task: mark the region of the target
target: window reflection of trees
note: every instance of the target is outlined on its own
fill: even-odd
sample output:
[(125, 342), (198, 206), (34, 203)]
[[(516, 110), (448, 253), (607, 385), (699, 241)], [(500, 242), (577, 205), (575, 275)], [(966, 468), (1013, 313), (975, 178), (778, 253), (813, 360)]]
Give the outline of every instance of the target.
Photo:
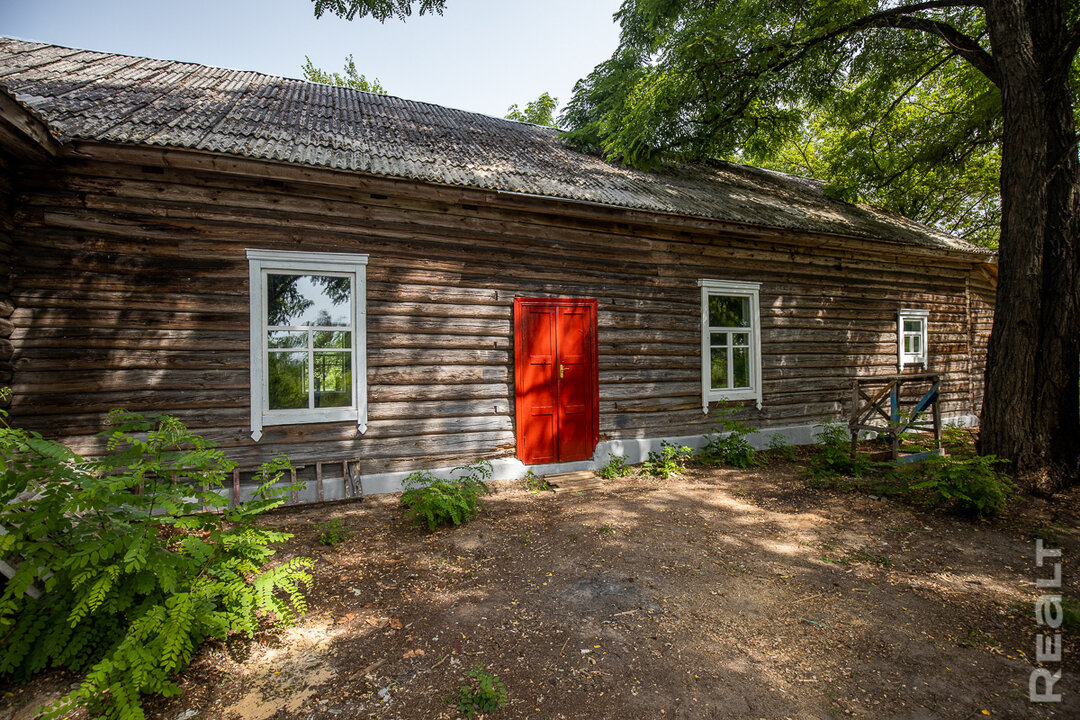
[[(352, 405), (352, 332), (334, 324), (334, 319), (326, 309), (320, 309), (313, 323), (294, 324), (322, 298), (312, 298), (298, 285), (305, 279), (320, 290), (319, 294), (333, 306), (347, 305), (351, 301), (352, 282), (350, 277), (270, 274), (267, 279), (268, 295), (267, 326), (304, 328), (308, 330), (302, 344), (289, 344), (297, 350), (284, 352), (271, 350), (268, 359), (269, 409), (289, 409), (329, 407), (346, 407)], [(309, 387), (308, 365), (310, 361), (313, 387)]]
[(300, 280), (305, 278), (317, 287), (321, 288), (324, 295), (335, 306), (350, 302), (351, 293), (351, 278), (347, 277), (305, 275), (290, 275), (270, 274), (267, 279), (268, 291), (268, 304), (267, 323), (271, 326), (289, 326), (293, 319), (301, 317), (315, 303), (312, 299), (305, 297), (297, 285)]

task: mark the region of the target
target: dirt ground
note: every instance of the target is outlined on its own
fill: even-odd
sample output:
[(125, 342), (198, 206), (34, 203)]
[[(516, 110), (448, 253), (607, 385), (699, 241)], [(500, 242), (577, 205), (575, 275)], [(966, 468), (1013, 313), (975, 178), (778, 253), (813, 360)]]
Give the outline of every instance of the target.
[[(405, 524), (394, 496), (275, 512), (265, 522), (297, 534), (281, 556), (306, 555), (316, 560), (309, 612), (298, 626), (247, 641), (206, 644), (181, 680), (182, 697), (147, 701), (148, 717), (179, 719), (462, 718), (444, 699), (463, 684), (461, 674), (479, 663), (503, 680), (510, 702), (494, 717), (519, 719), (688, 718), (1080, 718), (1077, 637), (1066, 636), (1061, 704), (1031, 704), (1027, 681), (1034, 664), (1036, 579), (1051, 572), (1034, 566), (1034, 537), (1064, 549), (1065, 596), (1077, 597), (1074, 564), (1080, 553), (1078, 494), (1054, 503), (1024, 498), (1007, 517), (992, 523), (971, 522), (859, 493), (809, 489), (797, 463), (776, 461), (755, 470), (695, 469), (666, 482), (634, 475), (596, 489), (530, 493), (518, 483), (495, 484), (485, 512), (466, 526), (429, 533)], [(23, 688), (4, 688), (0, 719), (33, 717), (26, 707), (72, 680), (52, 675)], [(354, 535), (333, 548), (319, 545), (316, 525), (337, 516)]]

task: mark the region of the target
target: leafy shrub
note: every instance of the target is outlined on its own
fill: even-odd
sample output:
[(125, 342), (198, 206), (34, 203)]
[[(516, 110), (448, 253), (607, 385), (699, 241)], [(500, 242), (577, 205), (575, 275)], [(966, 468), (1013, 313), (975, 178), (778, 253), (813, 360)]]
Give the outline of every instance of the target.
[(722, 406), (717, 417), (719, 428), (716, 432), (704, 437), (706, 444), (698, 453), (697, 460), (705, 464), (714, 465), (728, 465), (743, 468), (758, 466), (764, 463), (747, 439), (748, 435), (755, 434), (756, 430), (736, 418), (740, 406)]
[(469, 718), (478, 713), (489, 714), (496, 712), (508, 702), (508, 695), (501, 680), (481, 665), (477, 665), (471, 670), (467, 671), (459, 680), (465, 682), (473, 681), (459, 688), (447, 701), (448, 704), (455, 704), (457, 709)]
[(631, 471), (631, 467), (626, 463), (627, 455), (617, 455), (613, 454), (609, 458), (606, 464), (596, 472), (604, 479), (613, 479), (629, 475)]
[(538, 476), (530, 468), (526, 473), (523, 479), (526, 487), (531, 493), (537, 493), (551, 490), (550, 485), (543, 476)]
[(705, 436), (706, 444), (698, 453), (697, 460), (703, 464), (714, 465), (728, 465), (741, 468), (755, 467), (764, 464), (746, 437), (757, 432), (757, 431), (737, 419), (738, 407), (734, 406), (722, 409), (718, 418), (718, 423), (721, 429), (714, 433)]
[(797, 457), (794, 446), (779, 432), (771, 433), (768, 449), (777, 456), (790, 461), (794, 461)]
[(808, 469), (810, 476), (816, 480), (823, 480), (844, 477), (860, 478), (868, 474), (874, 467), (874, 463), (865, 457), (859, 456), (852, 457), (850, 451), (851, 434), (847, 427), (837, 423), (826, 423), (819, 435), (821, 446), (819, 452), (811, 459)]
[(315, 526), (316, 531), (321, 531), (319, 538), (320, 544), (326, 546), (332, 546), (344, 541), (356, 533), (343, 527), (342, 518), (334, 518), (326, 523)]
[(678, 447), (664, 440), (659, 451), (651, 451), (647, 459), (642, 465), (642, 469), (646, 474), (665, 479), (684, 471), (686, 462), (692, 457), (693, 453), (691, 448), (684, 446)]
[(489, 461), (483, 460), (473, 464), (456, 468), (452, 472), (461, 472), (459, 477), (447, 480), (439, 479), (429, 471), (423, 470), (411, 474), (404, 481), (405, 490), (399, 502), (406, 508), (404, 517), (416, 525), (426, 524), (430, 532), (440, 525), (448, 524), (459, 525), (470, 520), (483, 509), (481, 496), (491, 492), (486, 482), (494, 472)]
[(899, 491), (925, 504), (950, 508), (961, 514), (974, 516), (981, 519), (998, 515), (1005, 509), (1009, 498), (1016, 491), (1009, 477), (997, 471), (996, 466), (999, 462), (995, 456), (952, 457), (932, 455), (924, 460), (908, 465), (894, 465), (889, 474), (889, 479), (898, 485)]
[[(46, 717), (57, 717), (79, 704), (97, 718), (144, 718), (140, 697), (148, 694), (177, 695), (180, 691), (171, 676), (186, 667), (203, 639), (241, 633), (252, 636), (262, 614), (271, 614), (280, 622), (291, 622), (307, 608), (300, 586), (311, 586), (310, 560), (298, 557), (267, 571), (262, 568), (289, 534), (253, 525), (256, 516), (283, 503), (292, 487), (273, 488), (289, 464), (284, 458), (263, 466), (255, 499), (232, 508), (216, 491), (235, 466), (222, 453), (171, 416), (149, 417), (112, 411), (105, 455), (95, 459), (82, 458), (61, 444), (8, 425), (0, 413), (0, 461), (7, 469), (0, 477), (0, 523), (8, 533), (0, 536), (0, 556), (18, 563), (18, 570), (0, 595), (0, 674), (23, 680), (50, 665), (86, 674), (80, 686), (46, 712)], [(221, 509), (221, 514), (204, 512), (205, 508)]]

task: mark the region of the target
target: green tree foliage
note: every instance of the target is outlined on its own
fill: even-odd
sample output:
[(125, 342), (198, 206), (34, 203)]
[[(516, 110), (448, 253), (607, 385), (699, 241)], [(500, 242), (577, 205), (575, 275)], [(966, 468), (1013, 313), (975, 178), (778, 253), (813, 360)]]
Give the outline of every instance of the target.
[[(748, 164), (826, 181), (828, 194), (853, 202), (864, 202), (883, 207), (985, 246), (996, 248), (1000, 229), (1000, 108), (996, 92), (967, 64), (950, 57), (934, 75), (918, 84), (905, 86), (897, 98), (883, 98), (880, 84), (872, 80), (849, 83), (836, 91), (834, 102), (806, 110), (800, 126), (773, 144), (748, 141), (733, 159)], [(955, 122), (956, 107), (968, 118), (982, 118), (977, 125)], [(969, 76), (962, 81), (948, 80), (940, 70), (954, 66), (955, 75)]]
[(412, 15), (414, 4), (417, 8), (419, 16), (428, 13), (443, 14), (445, 0), (314, 0), (314, 10), (316, 18), (320, 18), (327, 12), (350, 21), (356, 18), (370, 16), (382, 23), (393, 16), (403, 20)]
[(364, 75), (358, 73), (352, 54), (349, 54), (345, 61), (343, 74), (325, 71), (315, 66), (309, 57), (305, 55), (305, 64), (301, 67), (303, 78), (308, 81), (350, 88), (382, 95), (388, 94), (377, 78), (369, 82)]
[[(833, 195), (852, 201), (868, 201), (985, 243), (996, 241), (999, 219), (998, 186), (1001, 128), (1001, 95), (984, 74), (964, 59), (964, 51), (921, 31), (889, 32), (887, 15), (874, 22), (866, 19), (894, 4), (885, 2), (820, 0), (814, 2), (778, 3), (747, 0), (719, 3), (660, 0), (628, 0), (616, 16), (622, 25), (622, 41), (614, 55), (579, 82), (563, 116), (573, 142), (627, 163), (647, 167), (666, 160), (731, 159), (826, 180)], [(974, 7), (950, 7), (940, 12), (965, 35), (985, 37), (985, 21)]]
[(558, 104), (558, 99), (551, 96), (548, 92), (544, 92), (534, 101), (527, 103), (523, 112), (516, 103), (510, 106), (505, 117), (508, 119), (556, 128), (555, 111)]
[(253, 500), (233, 507), (217, 491), (234, 466), (222, 453), (170, 416), (148, 419), (114, 410), (105, 456), (94, 459), (80, 457), (63, 445), (0, 423), (0, 461), (7, 469), (0, 477), (0, 556), (19, 567), (0, 595), (0, 675), (24, 679), (47, 667), (63, 667), (85, 674), (82, 684), (46, 714), (50, 717), (62, 716), (73, 704), (85, 706), (95, 718), (144, 718), (139, 697), (148, 694), (174, 695), (180, 692), (172, 677), (188, 665), (196, 649), (207, 638), (239, 633), (252, 636), (262, 615), (271, 615), (281, 622), (290, 622), (307, 609), (301, 586), (310, 585), (309, 560), (299, 557), (264, 570), (277, 545), (291, 536), (253, 524), (258, 515), (281, 504), (291, 488), (275, 486), (288, 463), (283, 459), (262, 468), (260, 489)]

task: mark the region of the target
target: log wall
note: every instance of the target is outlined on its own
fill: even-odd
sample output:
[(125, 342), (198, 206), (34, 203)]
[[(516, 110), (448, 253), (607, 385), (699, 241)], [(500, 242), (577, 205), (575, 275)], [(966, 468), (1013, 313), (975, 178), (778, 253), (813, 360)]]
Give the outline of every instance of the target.
[[(853, 376), (897, 371), (896, 309), (928, 307), (930, 368), (945, 373), (944, 414), (971, 413), (973, 332), (967, 287), (974, 259), (854, 239), (734, 226), (708, 221), (232, 159), (205, 154), (83, 144), (62, 160), (62, 168), (25, 172), (15, 233), (20, 246), (14, 290), (15, 421), (91, 451), (108, 409), (170, 412), (221, 445), (246, 467), (284, 451), (295, 463), (357, 459), (361, 473), (444, 466), (478, 458), (514, 456), (512, 299), (516, 296), (596, 297), (599, 302), (600, 440), (688, 435), (710, 431), (714, 422), (701, 413), (698, 278), (760, 281), (764, 406), (745, 413), (759, 427), (811, 424), (846, 413)], [(361, 437), (351, 423), (267, 427), (259, 444), (249, 438), (248, 276), (245, 248), (368, 253), (368, 432)]]
[(973, 414), (981, 415), (988, 344), (993, 322), (996, 293), (996, 277), (984, 270), (978, 270), (971, 275), (969, 283), (969, 292), (971, 312), (970, 317), (970, 330), (972, 341), (971, 359), (972, 363), (971, 380)]
[[(12, 318), (14, 307), (12, 299), (12, 258), (14, 250), (13, 238), (14, 222), (12, 211), (15, 191), (13, 183), (14, 172), (11, 159), (0, 152), (0, 388), (9, 388), (13, 380), (13, 348), (11, 337), (14, 328)], [(6, 392), (0, 392), (0, 407), (8, 407), (10, 399)]]

